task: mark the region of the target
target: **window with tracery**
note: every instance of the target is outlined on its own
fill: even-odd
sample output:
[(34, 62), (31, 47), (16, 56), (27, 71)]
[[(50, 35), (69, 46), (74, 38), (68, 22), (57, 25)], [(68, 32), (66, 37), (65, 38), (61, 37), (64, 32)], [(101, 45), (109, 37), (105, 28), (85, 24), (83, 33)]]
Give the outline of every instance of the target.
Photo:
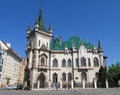
[(66, 67), (66, 60), (64, 58), (62, 61), (62, 67)]
[(58, 60), (55, 58), (53, 61), (53, 67), (58, 67)]
[(81, 66), (86, 66), (86, 60), (83, 56), (81, 59)]

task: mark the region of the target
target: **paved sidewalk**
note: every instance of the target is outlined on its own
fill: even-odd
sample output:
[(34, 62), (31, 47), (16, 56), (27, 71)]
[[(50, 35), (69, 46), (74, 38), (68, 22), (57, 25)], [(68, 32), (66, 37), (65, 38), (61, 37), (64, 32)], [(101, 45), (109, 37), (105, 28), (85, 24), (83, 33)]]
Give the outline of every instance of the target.
[(36, 91), (32, 91), (18, 90), (0, 90), (0, 95), (120, 95), (120, 88), (110, 88), (106, 89), (108, 88), (103, 88), (91, 89), (87, 88), (89, 89), (78, 89), (72, 90), (74, 89), (70, 90), (57, 90), (59, 91), (55, 90), (44, 90), (46, 89), (37, 91), (35, 90)]

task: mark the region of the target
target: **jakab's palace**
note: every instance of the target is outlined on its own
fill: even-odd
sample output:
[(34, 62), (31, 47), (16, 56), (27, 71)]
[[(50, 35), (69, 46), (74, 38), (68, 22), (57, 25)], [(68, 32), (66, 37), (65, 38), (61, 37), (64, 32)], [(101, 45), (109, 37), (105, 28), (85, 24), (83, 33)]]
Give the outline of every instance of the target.
[(25, 72), (25, 84), (33, 89), (47, 88), (51, 88), (55, 86), (56, 83), (60, 83), (60, 87), (63, 88), (70, 86), (72, 88), (76, 87), (74, 86), (81, 87), (85, 87), (85, 88), (89, 87), (93, 87), (93, 81), (98, 78), (98, 74), (100, 66), (105, 66), (106, 60), (106, 56), (103, 55), (103, 49), (101, 48), (100, 41), (98, 41), (98, 45), (97, 47), (90, 43), (82, 40), (77, 36), (72, 36), (66, 41), (62, 41), (62, 38), (60, 37), (53, 38), (53, 32), (52, 25), (50, 25), (48, 30), (46, 29), (45, 24), (43, 18), (42, 9), (40, 9), (40, 11), (39, 15), (36, 19), (34, 26), (34, 29), (30, 29), (30, 24), (27, 29), (26, 37), (27, 41), (26, 50), (26, 56), (27, 62)]

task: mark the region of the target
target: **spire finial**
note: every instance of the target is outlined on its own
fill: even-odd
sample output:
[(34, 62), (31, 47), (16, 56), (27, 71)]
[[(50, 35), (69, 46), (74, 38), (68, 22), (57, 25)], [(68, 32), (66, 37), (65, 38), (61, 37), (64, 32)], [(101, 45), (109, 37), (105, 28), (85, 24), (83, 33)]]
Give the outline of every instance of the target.
[(98, 49), (101, 49), (101, 44), (99, 39), (98, 42)]
[(40, 8), (40, 16), (42, 16), (42, 5)]

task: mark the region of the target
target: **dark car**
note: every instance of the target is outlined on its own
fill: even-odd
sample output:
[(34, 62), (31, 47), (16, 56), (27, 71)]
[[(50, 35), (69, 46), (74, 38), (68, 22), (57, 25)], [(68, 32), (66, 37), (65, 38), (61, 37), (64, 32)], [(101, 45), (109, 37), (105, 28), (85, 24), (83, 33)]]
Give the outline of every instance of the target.
[(16, 90), (22, 90), (23, 89), (23, 85), (21, 84), (19, 85), (17, 85)]
[(23, 89), (25, 90), (30, 90), (30, 86), (28, 86)]

